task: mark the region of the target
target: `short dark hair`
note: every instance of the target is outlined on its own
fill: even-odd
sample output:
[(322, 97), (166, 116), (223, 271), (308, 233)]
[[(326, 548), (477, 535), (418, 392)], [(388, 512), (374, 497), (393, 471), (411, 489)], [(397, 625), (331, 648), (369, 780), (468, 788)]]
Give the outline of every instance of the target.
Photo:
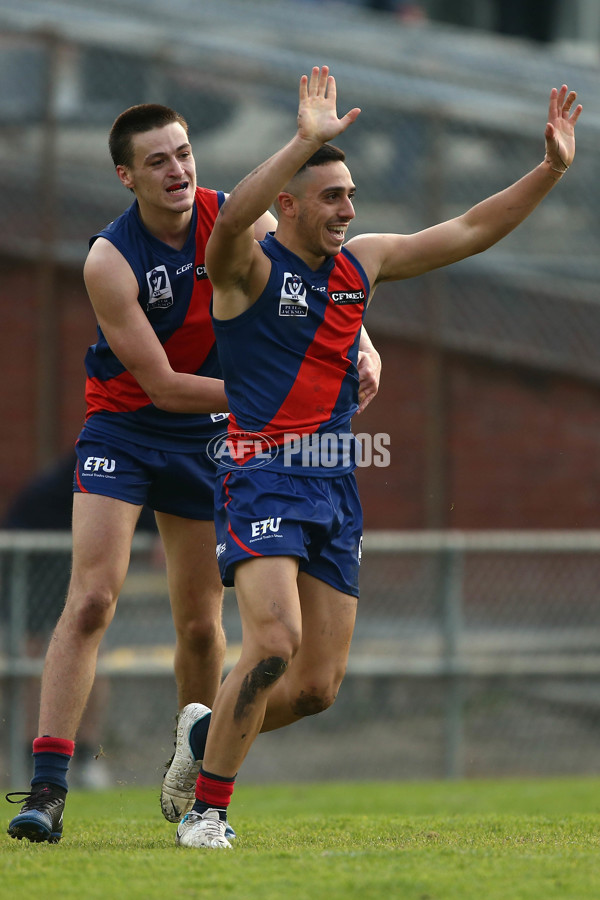
[(189, 131), (187, 123), (183, 116), (171, 108), (160, 104), (147, 103), (133, 106), (122, 112), (113, 123), (108, 140), (110, 154), (115, 166), (131, 166), (133, 162), (133, 155), (132, 136), (165, 126), (175, 122), (181, 124), (187, 135)]
[(296, 174), (297, 175), (312, 167), (319, 166), (338, 161), (345, 162), (345, 152), (339, 148), (331, 144), (325, 143), (306, 161)]

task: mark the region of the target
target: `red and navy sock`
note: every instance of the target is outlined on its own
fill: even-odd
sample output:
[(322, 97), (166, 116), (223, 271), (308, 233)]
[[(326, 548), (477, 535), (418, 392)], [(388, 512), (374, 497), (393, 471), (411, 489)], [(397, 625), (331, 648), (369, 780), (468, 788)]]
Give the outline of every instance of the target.
[(60, 788), (66, 792), (68, 791), (67, 776), (69, 764), (74, 752), (74, 741), (44, 735), (33, 740), (34, 775), (30, 785), (49, 784)]
[(227, 778), (207, 772), (201, 767), (196, 785), (195, 794), (196, 800), (193, 807), (193, 811), (201, 814), (210, 809), (216, 809), (222, 821), (227, 821), (227, 811), (234, 788), (235, 778)]

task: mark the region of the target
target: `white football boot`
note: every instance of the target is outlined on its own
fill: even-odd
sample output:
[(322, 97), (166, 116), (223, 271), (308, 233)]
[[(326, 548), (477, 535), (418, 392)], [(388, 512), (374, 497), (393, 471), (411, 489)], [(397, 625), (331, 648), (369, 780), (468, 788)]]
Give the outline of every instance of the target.
[(176, 734), (175, 752), (163, 780), (161, 791), (161, 809), (164, 816), (170, 822), (179, 822), (184, 815), (190, 811), (195, 801), (195, 787), (202, 761), (195, 759), (190, 744), (190, 734), (193, 727), (198, 721), (211, 713), (209, 708), (199, 703), (192, 703), (185, 706), (179, 715)]
[(220, 819), (217, 809), (209, 809), (202, 814), (193, 811), (186, 814), (181, 821), (178, 827), (176, 837), (176, 844), (185, 847), (219, 849), (231, 849), (231, 845), (225, 835), (227, 823)]

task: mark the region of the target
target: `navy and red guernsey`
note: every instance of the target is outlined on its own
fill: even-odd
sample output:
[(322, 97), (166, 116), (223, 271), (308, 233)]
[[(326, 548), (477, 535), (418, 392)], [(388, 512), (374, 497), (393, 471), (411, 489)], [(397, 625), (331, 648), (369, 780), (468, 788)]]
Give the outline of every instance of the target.
[[(153, 236), (142, 223), (136, 201), (121, 215), (90, 240), (90, 247), (100, 236), (110, 241), (129, 263), (136, 277), (139, 288), (138, 300), (165, 350), (174, 371), (218, 378), (222, 378), (210, 315), (212, 288), (205, 269), (205, 247), (219, 209), (225, 198), (223, 192), (197, 187), (189, 237), (181, 250), (176, 250)], [(224, 431), (223, 416), (166, 412), (157, 408), (112, 352), (99, 326), (98, 341), (88, 349), (85, 359), (86, 374), (86, 426), (88, 430), (136, 442), (159, 450), (200, 448), (208, 438)]]
[(360, 334), (370, 289), (365, 271), (356, 258), (344, 247), (337, 256), (328, 257), (320, 268), (314, 271), (270, 234), (261, 243), (262, 251), (271, 259), (271, 273), (264, 292), (248, 310), (231, 320), (212, 319), (230, 408), (227, 446), (220, 458), (221, 471), (242, 466), (268, 465), (268, 470), (334, 476), (352, 471), (355, 466), (355, 441), (351, 432), (351, 419), (357, 409), (359, 381), (357, 365)]

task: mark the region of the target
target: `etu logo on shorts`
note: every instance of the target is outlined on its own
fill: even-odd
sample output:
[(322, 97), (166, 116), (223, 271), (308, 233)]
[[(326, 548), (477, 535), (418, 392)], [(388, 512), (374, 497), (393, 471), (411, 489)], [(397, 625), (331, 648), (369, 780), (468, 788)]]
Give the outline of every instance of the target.
[(251, 523), (251, 533), (253, 538), (267, 536), (267, 532), (275, 533), (279, 531), (281, 521), (281, 517), (274, 518), (270, 516), (266, 519), (261, 520)]
[(86, 459), (83, 467), (85, 472), (97, 472), (101, 469), (106, 473), (114, 472), (116, 463), (114, 459), (109, 459), (105, 457), (95, 457), (91, 456)]

